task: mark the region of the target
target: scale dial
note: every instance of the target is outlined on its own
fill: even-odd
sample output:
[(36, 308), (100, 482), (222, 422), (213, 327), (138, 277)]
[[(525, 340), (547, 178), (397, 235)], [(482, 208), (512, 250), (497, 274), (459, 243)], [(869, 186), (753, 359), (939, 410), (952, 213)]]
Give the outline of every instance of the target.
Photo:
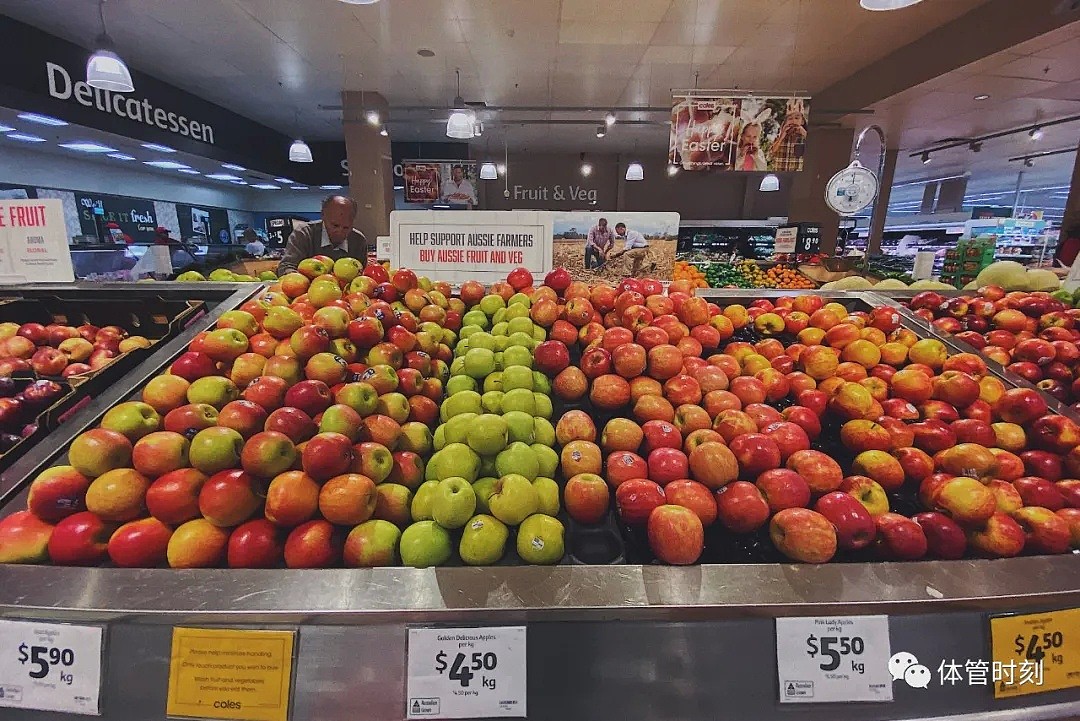
[(875, 173), (862, 165), (857, 161), (853, 161), (851, 165), (834, 175), (826, 185), (825, 198), (827, 205), (841, 216), (852, 216), (872, 204), (879, 190), (879, 181)]

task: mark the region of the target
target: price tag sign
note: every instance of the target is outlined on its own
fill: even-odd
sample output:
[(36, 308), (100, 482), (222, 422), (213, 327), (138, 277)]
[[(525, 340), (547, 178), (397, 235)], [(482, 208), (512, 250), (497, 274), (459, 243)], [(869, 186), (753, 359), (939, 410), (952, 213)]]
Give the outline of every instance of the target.
[(92, 715), (100, 715), (99, 707), (103, 634), (102, 627), (17, 621), (0, 621), (0, 707), (7, 707)]
[(788, 254), (796, 252), (796, 245), (799, 230), (797, 226), (777, 228), (774, 247), (774, 252), (778, 254)]
[(990, 620), (995, 698), (1006, 698), (1037, 693), (1080, 687), (1080, 608), (1045, 613), (996, 617)]
[(437, 718), (442, 719), (465, 718), (526, 717), (526, 627), (497, 627), (493, 628), (452, 628), (410, 629), (408, 644), (408, 673), (406, 707), (407, 718)]
[(893, 700), (891, 676), (888, 667), (891, 651), (887, 616), (852, 616), (848, 617), (816, 617), (780, 618), (776, 620), (779, 697), (780, 703), (867, 702), (887, 702)]

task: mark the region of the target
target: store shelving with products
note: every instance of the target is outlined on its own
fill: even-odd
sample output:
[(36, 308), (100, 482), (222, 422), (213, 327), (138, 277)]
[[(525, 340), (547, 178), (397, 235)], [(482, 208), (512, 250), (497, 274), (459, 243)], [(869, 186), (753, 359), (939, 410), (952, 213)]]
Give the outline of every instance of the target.
[(965, 236), (975, 238), (987, 237), (997, 239), (995, 258), (999, 260), (1014, 260), (1030, 267), (1046, 267), (1052, 264), (1058, 241), (1058, 234), (1049, 221), (1034, 219), (996, 218), (970, 221), (965, 225)]

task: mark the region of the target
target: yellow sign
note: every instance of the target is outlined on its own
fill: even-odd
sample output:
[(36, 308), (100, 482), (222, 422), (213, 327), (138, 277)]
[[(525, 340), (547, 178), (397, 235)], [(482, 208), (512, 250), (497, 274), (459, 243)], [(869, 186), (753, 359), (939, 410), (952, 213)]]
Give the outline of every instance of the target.
[(167, 709), (168, 716), (197, 717), (211, 719), (232, 719), (242, 721), (288, 721), (295, 633), (291, 631), (244, 630), (177, 627), (173, 631)]
[(995, 698), (1005, 698), (1071, 688), (1080, 687), (1080, 609), (1072, 609), (1037, 614), (991, 617), (991, 632)]

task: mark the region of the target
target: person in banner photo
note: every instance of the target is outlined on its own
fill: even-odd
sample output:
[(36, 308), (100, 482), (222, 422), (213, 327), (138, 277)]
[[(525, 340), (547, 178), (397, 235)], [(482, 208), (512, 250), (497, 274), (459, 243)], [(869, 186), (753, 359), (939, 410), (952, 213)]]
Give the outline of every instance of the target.
[(606, 261), (609, 253), (614, 245), (614, 235), (608, 225), (607, 219), (602, 217), (589, 232), (585, 243), (584, 260), (585, 269), (589, 270), (602, 267)]
[(616, 234), (625, 241), (623, 249), (612, 256), (613, 259), (625, 255), (633, 262), (629, 275), (633, 277), (640, 277), (643, 271), (650, 274), (654, 271), (656, 264), (651, 262), (648, 267), (643, 268), (649, 252), (649, 243), (642, 233), (628, 228), (623, 222), (619, 222), (615, 227)]
[(761, 144), (763, 128), (759, 122), (749, 122), (743, 126), (738, 143), (738, 153), (736, 158), (735, 169), (739, 171), (766, 171), (767, 163)]
[(453, 206), (466, 206), (470, 209), (474, 208), (477, 202), (475, 189), (471, 181), (465, 177), (464, 167), (459, 164), (454, 164), (451, 170), (451, 177), (442, 183), (441, 192), (441, 201)]
[(803, 169), (807, 133), (806, 124), (806, 102), (801, 99), (793, 99), (788, 101), (784, 119), (777, 137), (769, 147), (769, 170), (782, 172), (799, 171)]

